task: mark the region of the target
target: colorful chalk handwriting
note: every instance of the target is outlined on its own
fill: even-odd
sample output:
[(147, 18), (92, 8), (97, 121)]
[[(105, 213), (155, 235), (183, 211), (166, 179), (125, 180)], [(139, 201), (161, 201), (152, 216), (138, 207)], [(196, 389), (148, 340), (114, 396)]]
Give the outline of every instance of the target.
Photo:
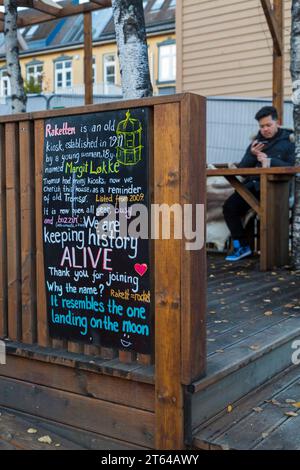
[[(122, 232), (120, 228), (120, 217), (130, 222), (133, 217), (131, 206), (138, 203), (149, 207), (149, 123), (150, 111), (146, 108), (136, 108), (126, 111), (113, 111), (48, 119), (45, 124), (43, 183), (43, 227), (44, 261), (48, 321), (50, 337), (149, 354), (151, 350), (151, 340), (150, 247), (149, 240)], [(112, 206), (116, 215), (114, 220), (104, 221), (111, 213)]]

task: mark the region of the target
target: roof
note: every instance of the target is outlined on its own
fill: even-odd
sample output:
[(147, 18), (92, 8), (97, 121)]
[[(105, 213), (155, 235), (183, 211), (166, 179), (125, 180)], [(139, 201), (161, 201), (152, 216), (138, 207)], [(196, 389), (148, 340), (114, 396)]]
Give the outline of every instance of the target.
[[(83, 14), (75, 16), (52, 20), (41, 24), (19, 29), (27, 45), (27, 50), (20, 44), (20, 54), (24, 53), (40, 51), (40, 52), (65, 46), (82, 45), (84, 40), (83, 31)], [(175, 31), (175, 7), (176, 1), (172, 0), (144, 0), (145, 21), (147, 34), (162, 33), (168, 31)], [(112, 8), (107, 8), (92, 12), (93, 38), (93, 42), (110, 41), (115, 41), (115, 35)], [(5, 54), (4, 45), (4, 35), (0, 32), (0, 56)]]

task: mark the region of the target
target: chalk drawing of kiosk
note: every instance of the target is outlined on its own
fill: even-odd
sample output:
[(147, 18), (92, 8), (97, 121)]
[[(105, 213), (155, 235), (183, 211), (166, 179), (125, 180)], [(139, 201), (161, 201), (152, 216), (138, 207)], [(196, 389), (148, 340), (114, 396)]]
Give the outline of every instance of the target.
[(141, 160), (142, 156), (142, 126), (140, 121), (132, 117), (129, 110), (128, 110), (126, 114), (126, 119), (122, 121), (118, 124), (116, 133), (118, 138), (119, 145), (117, 148), (117, 159), (121, 164), (126, 165), (135, 165)]

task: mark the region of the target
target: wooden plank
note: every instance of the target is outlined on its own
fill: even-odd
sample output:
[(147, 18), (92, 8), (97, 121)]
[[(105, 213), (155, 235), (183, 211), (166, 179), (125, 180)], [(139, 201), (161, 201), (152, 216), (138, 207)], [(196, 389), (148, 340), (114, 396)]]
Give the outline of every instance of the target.
[(253, 343), (255, 346), (255, 336), (266, 331), (271, 327), (275, 325), (284, 325), (285, 319), (282, 314), (281, 307), (272, 310), (272, 315), (268, 316), (264, 315), (263, 310), (256, 318), (252, 318), (248, 322), (244, 322), (219, 335), (215, 333), (208, 334), (209, 340), (214, 341), (209, 343), (208, 348), (208, 356), (211, 357), (220, 353), (223, 354), (227, 348), (238, 345), (242, 341), (248, 338), (248, 339), (253, 338)]
[(138, 354), (137, 357), (137, 362), (142, 365), (151, 365), (153, 363), (154, 359), (154, 357), (151, 357), (151, 355)]
[(91, 12), (85, 12), (84, 15), (84, 75), (85, 97), (85, 104), (88, 105), (93, 103), (93, 62), (92, 39), (92, 17)]
[(120, 363), (118, 359), (106, 360), (95, 357), (91, 359), (89, 356), (83, 355), (75, 355), (65, 350), (60, 350), (48, 348), (44, 348), (37, 345), (28, 345), (20, 343), (6, 342), (6, 346), (8, 354), (20, 357), (35, 359), (44, 363), (48, 363), (61, 365), (102, 374), (149, 384), (154, 384), (154, 366), (149, 366), (145, 367), (135, 363), (131, 364), (126, 364)]
[(269, 215), (268, 196), (268, 183), (266, 174), (260, 177), (260, 200), (261, 204), (260, 225), (260, 267), (262, 271), (266, 271), (269, 267), (269, 263), (268, 238), (268, 219)]
[(225, 177), (236, 191), (240, 194), (243, 198), (259, 216), (261, 212), (261, 208), (258, 199), (246, 188), (244, 184), (239, 181), (236, 177), (227, 175), (229, 176), (225, 176)]
[(21, 7), (24, 7), (31, 8), (38, 11), (49, 14), (49, 15), (53, 16), (53, 19), (55, 19), (60, 9), (42, 2), (39, 0), (17, 0), (17, 5)]
[[(181, 381), (181, 356), (180, 352), (181, 338), (181, 326), (180, 309), (181, 305), (180, 276), (181, 244), (180, 240), (167, 240), (157, 239), (155, 243), (155, 355), (156, 366), (155, 371), (156, 396), (155, 413), (156, 428), (155, 441), (155, 449), (180, 449), (184, 447), (183, 396)], [(176, 104), (154, 106), (154, 203), (159, 204), (167, 204), (171, 206), (180, 202), (180, 106)]]
[(21, 298), (21, 255), (20, 251), (21, 247), (20, 234), (20, 190), (19, 145), (19, 141), (17, 125), (13, 123), (8, 123), (5, 127), (5, 143), (6, 165), (6, 192), (7, 214), (7, 250), (8, 296), (8, 336), (13, 340), (17, 340), (21, 339), (22, 331), (22, 320), (21, 313), (22, 309)]
[(229, 432), (224, 433), (223, 435), (219, 436), (215, 443), (218, 445), (223, 444), (229, 445), (229, 448), (240, 450), (245, 449), (251, 449), (255, 447), (264, 440), (263, 434), (265, 431), (268, 435), (272, 435), (273, 431), (284, 423), (289, 419), (284, 413), (288, 411), (294, 411), (293, 407), (285, 403), (285, 399), (291, 399), (298, 400), (300, 389), (300, 385), (298, 381), (297, 382), (268, 398), (273, 399), (286, 406), (281, 407), (272, 403), (256, 403), (263, 410), (262, 413), (258, 413), (252, 410), (243, 417), (237, 424), (233, 425)]
[[(39, 438), (49, 434), (43, 425), (41, 421), (25, 419), (12, 410), (7, 411), (0, 407), (1, 416), (0, 427), (0, 443), (5, 442), (13, 446), (18, 450), (79, 450), (83, 448), (70, 440), (68, 440), (59, 435), (53, 429), (50, 436), (52, 443), (43, 443), (38, 441)], [(34, 434), (28, 434), (28, 429), (33, 427), (38, 431)]]
[[(268, 252), (269, 260), (268, 264), (271, 269), (274, 266), (281, 266), (289, 264), (289, 193), (290, 189), (288, 176), (279, 178), (275, 176), (268, 176), (268, 196), (269, 212), (267, 221), (268, 225)], [(278, 214), (280, 214), (280, 222), (278, 225)]]
[[(257, 358), (261, 357), (271, 350), (297, 338), (300, 326), (300, 320), (297, 318), (286, 318), (288, 319), (278, 325), (276, 324), (271, 327), (266, 331), (259, 333), (254, 337), (247, 338), (235, 345), (226, 349), (223, 354), (217, 355), (208, 361), (208, 372), (205, 378), (193, 384), (193, 391), (197, 392), (206, 388), (213, 383), (220, 381), (224, 377), (252, 362)], [(250, 348), (254, 346), (254, 350)]]
[(296, 174), (300, 172), (300, 166), (293, 167), (282, 167), (260, 168), (256, 167), (252, 168), (226, 168), (206, 169), (206, 176), (224, 176), (230, 175), (238, 176), (236, 175), (244, 176), (267, 175), (291, 175)]
[[(72, 427), (56, 423), (52, 421), (39, 418), (20, 412), (13, 411), (15, 415), (25, 421), (32, 424), (29, 426), (38, 429), (42, 429), (44, 434), (53, 437), (53, 432), (56, 439), (60, 442), (56, 436), (61, 437), (64, 444), (66, 440), (71, 442), (71, 443), (79, 446), (84, 449), (93, 450), (138, 450), (136, 449), (146, 450), (146, 448), (118, 440), (110, 439), (95, 433), (93, 433)], [(1, 408), (0, 411), (5, 412), (6, 409)]]
[(48, 419), (80, 428), (89, 431), (95, 432), (110, 437), (123, 440), (126, 436), (126, 441), (139, 445), (148, 447), (152, 447), (154, 443), (154, 415), (151, 413), (98, 400), (91, 398), (83, 397), (78, 395), (28, 383), (0, 377), (0, 401), (3, 407), (13, 407), (18, 410)]
[(281, 29), (283, 24), (279, 20), (277, 13), (276, 7), (276, 3), (283, 3), (282, 0), (274, 0), (274, 11), (272, 8), (270, 0), (261, 0), (262, 7), (264, 11), (266, 18), (274, 44), (274, 48), (277, 55), (283, 55), (283, 39)]
[(116, 358), (118, 355), (118, 351), (112, 348), (101, 347), (100, 350), (100, 357), (103, 359), (107, 359), (107, 360)]
[(65, 340), (63, 340), (55, 339), (54, 338), (50, 340), (52, 342), (48, 344), (51, 344), (52, 348), (60, 350), (67, 350), (68, 348), (68, 342)]
[(75, 353), (82, 354), (84, 350), (84, 345), (76, 342), (68, 342), (68, 351)]
[[(202, 207), (202, 220), (200, 214), (196, 235), (200, 240), (197, 249), (187, 250), (187, 240), (184, 236), (181, 246), (181, 382), (187, 385), (204, 374), (206, 366), (206, 330), (205, 326), (206, 312), (206, 276), (207, 272), (205, 242), (205, 227), (206, 185), (205, 171), (206, 167), (206, 105), (205, 98), (188, 95), (181, 105), (181, 160), (180, 164), (181, 172), (180, 177), (181, 205), (184, 209), (186, 204), (192, 205), (193, 227), (189, 227), (195, 231), (196, 207)], [(184, 223), (191, 222), (191, 220), (185, 219)]]
[(38, 344), (45, 347), (50, 344), (49, 339), (46, 298), (45, 279), (44, 271), (43, 238), (43, 225), (42, 202), (43, 195), (42, 190), (43, 163), (44, 141), (44, 120), (38, 120), (34, 122), (35, 145), (35, 193), (36, 223), (36, 268), (37, 290), (37, 322)]
[(36, 302), (36, 277), (35, 254), (35, 227), (34, 188), (33, 131), (31, 121), (26, 121), (19, 124), (19, 141), (20, 163), (20, 188), (21, 196), (20, 200), (21, 208), (21, 238), (22, 242), (21, 253), (22, 287), (22, 341), (26, 343), (33, 343), (37, 341)]
[[(180, 103), (187, 94), (178, 94), (176, 95), (160, 96), (131, 100), (122, 100), (117, 102), (113, 102), (76, 107), (72, 107), (68, 108), (68, 115), (76, 115), (87, 114), (93, 112), (103, 112), (118, 109), (129, 109), (138, 107), (155, 106), (153, 105), (172, 103)], [(11, 122), (18, 122), (22, 120), (32, 119), (36, 120), (57, 117), (66, 115), (66, 109), (59, 109), (57, 110), (49, 110), (30, 113), (23, 113), (6, 116), (0, 116), (0, 123)]]
[[(39, 11), (36, 9), (30, 8), (30, 9), (19, 12), (18, 17), (18, 21), (17, 23), (19, 28), (42, 23), (53, 20), (53, 15), (52, 10), (47, 12)], [(76, 15), (81, 13), (94, 11), (103, 8), (111, 6), (111, 0), (103, 0), (101, 4), (92, 3), (88, 3), (80, 5), (69, 5), (65, 6), (61, 9), (57, 9), (56, 16), (60, 18)]]
[(238, 423), (254, 409), (252, 408), (256, 408), (267, 399), (271, 399), (274, 395), (295, 382), (298, 378), (299, 374), (296, 368), (291, 368), (289, 371), (285, 371), (261, 386), (257, 389), (251, 392), (236, 403), (231, 413), (223, 411), (203, 425), (203, 427), (196, 432), (193, 443), (199, 448), (215, 442), (219, 436), (227, 432), (229, 432), (232, 427), (233, 423)]
[(44, 363), (34, 359), (20, 357), (8, 355), (6, 366), (1, 368), (0, 372), (2, 376), (36, 384), (102, 400), (147, 411), (154, 412), (154, 386), (151, 384), (146, 384), (137, 382), (123, 378), (110, 376), (95, 372), (86, 371), (56, 364)]
[[(183, 90), (183, 42), (184, 44), (183, 37), (183, 6), (182, 2), (177, 1), (176, 4), (175, 19), (176, 17), (176, 92), (180, 94)], [(197, 4), (197, 12), (199, 6)]]
[(281, 315), (286, 314), (289, 310), (286, 306), (297, 293), (297, 286), (283, 284), (282, 289), (278, 288), (277, 294), (273, 291), (278, 284), (266, 284), (261, 284), (260, 288), (250, 294), (247, 301), (240, 300), (244, 296), (237, 296), (233, 288), (232, 299), (225, 300), (222, 296), (219, 303), (214, 305), (212, 312), (209, 315), (209, 320), (207, 324), (211, 334), (217, 327), (217, 331), (228, 331), (232, 328), (237, 326), (242, 328), (245, 321), (254, 321), (257, 315), (261, 315), (267, 311), (271, 311), (279, 309)]
[[(291, 346), (290, 338), (287, 335), (286, 342), (279, 345), (275, 340), (274, 345), (265, 350), (262, 355), (258, 356), (253, 355), (253, 360), (249, 362), (240, 361), (240, 367), (236, 369), (233, 373), (229, 372), (210, 386), (202, 390), (199, 394), (193, 395), (192, 402), (192, 428), (194, 429), (220, 412), (226, 410), (229, 404), (233, 404), (247, 394), (263, 384), (268, 380), (289, 367), (291, 363)], [(291, 341), (295, 341), (293, 337)]]
[(277, 32), (277, 36), (281, 42), (281, 49), (279, 52), (277, 45), (277, 39), (274, 43), (273, 62), (273, 104), (276, 108), (278, 112), (279, 122), (281, 124), (283, 123), (284, 103), (284, 64), (285, 60), (284, 55), (284, 9), (283, 0), (273, 0), (273, 4), (274, 18), (278, 26)]
[(125, 351), (119, 350), (119, 358), (120, 362), (127, 364), (129, 364), (135, 362), (136, 358), (136, 354), (134, 352), (130, 351)]
[(7, 337), (8, 310), (7, 276), (7, 227), (6, 204), (6, 173), (5, 150), (5, 136), (4, 125), (0, 125), (0, 257), (1, 261), (0, 266), (0, 338)]

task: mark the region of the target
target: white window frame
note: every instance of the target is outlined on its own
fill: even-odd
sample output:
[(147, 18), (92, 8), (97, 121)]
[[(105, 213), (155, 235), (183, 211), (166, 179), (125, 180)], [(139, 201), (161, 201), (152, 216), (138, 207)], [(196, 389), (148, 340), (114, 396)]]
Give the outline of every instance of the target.
[(98, 82), (96, 80), (97, 78), (96, 60), (96, 57), (93, 56), (92, 61), (92, 71), (93, 69), (92, 76), (92, 83), (95, 84)]
[(159, 63), (158, 66), (158, 83), (167, 83), (176, 81), (176, 42), (171, 42), (169, 43), (159, 45), (158, 58)]
[(158, 11), (163, 7), (165, 0), (155, 0), (155, 1), (152, 6), (151, 9), (151, 11), (156, 12)]
[[(117, 69), (116, 56), (114, 53), (103, 54), (103, 81), (105, 85), (115, 85), (116, 83), (116, 73)], [(108, 81), (108, 79), (107, 68), (113, 66), (114, 68), (114, 81)], [(108, 60), (108, 57), (113, 57), (113, 60)]]
[(6, 97), (11, 95), (11, 89), (10, 80), (7, 74), (7, 70), (2, 70), (0, 73), (0, 96), (2, 97)]
[[(64, 60), (59, 60), (55, 62), (55, 92), (59, 91), (59, 90), (67, 88), (71, 88), (73, 84), (72, 59), (62, 59)], [(61, 74), (61, 80), (58, 80), (58, 75)], [(67, 74), (70, 73), (70, 77), (71, 78), (67, 79)], [(58, 82), (62, 82), (60, 86), (58, 86)], [(61, 65), (61, 67), (57, 67)]]
[[(32, 64), (34, 65), (27, 64), (26, 67), (26, 78), (27, 82), (30, 82), (30, 78), (33, 77), (35, 83), (40, 83), (42, 88), (43, 78), (43, 72), (44, 68), (42, 63), (40, 64)], [(33, 72), (30, 72), (29, 69), (30, 69), (33, 68)], [(41, 68), (41, 70), (37, 70), (40, 68)]]
[(149, 69), (151, 82), (153, 85), (154, 81), (154, 55), (152, 51), (150, 50), (149, 49), (148, 54)]

